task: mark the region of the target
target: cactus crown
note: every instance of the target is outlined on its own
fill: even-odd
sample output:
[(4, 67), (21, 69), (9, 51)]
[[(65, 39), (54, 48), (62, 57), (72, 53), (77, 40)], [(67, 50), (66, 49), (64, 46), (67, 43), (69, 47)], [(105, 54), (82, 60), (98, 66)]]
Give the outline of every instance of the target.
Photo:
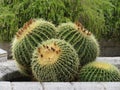
[(39, 25), (39, 21), (35, 19), (30, 19), (29, 21), (25, 23), (23, 27), (19, 29), (19, 30), (16, 34), (17, 39), (23, 38), (25, 36), (32, 31), (35, 27)]
[(37, 47), (38, 51), (38, 58), (39, 64), (43, 65), (54, 64), (56, 62), (60, 55), (61, 51), (60, 47), (54, 42), (55, 43), (51, 43), (46, 45), (41, 45), (38, 49)]
[(75, 22), (75, 24), (77, 27), (78, 31), (79, 31), (88, 36), (91, 35), (91, 32), (84, 28), (84, 26), (79, 22)]
[(97, 62), (93, 62), (88, 65), (89, 66), (90, 66), (101, 69), (108, 70), (112, 70), (116, 68), (114, 67), (112, 67), (114, 66), (108, 63), (102, 62), (95, 61)]
[(107, 63), (99, 62), (100, 63), (96, 62), (95, 62), (91, 64), (93, 65), (92, 66), (97, 68), (109, 70), (111, 67), (111, 65)]
[(75, 30), (80, 32), (80, 34), (82, 34), (84, 36), (91, 36), (92, 34), (92, 38), (93, 37), (92, 33), (85, 28), (80, 22), (76, 22), (74, 23), (68, 22), (70, 23), (64, 23), (58, 26), (58, 33), (60, 29), (60, 31), (63, 30), (68, 29), (69, 26), (70, 28), (69, 29)]
[(42, 26), (47, 25), (51, 25), (49, 26), (54, 27), (52, 23), (48, 22), (44, 21), (46, 20), (40, 19), (32, 19), (30, 20), (24, 24), (22, 28), (20, 28), (16, 34), (16, 36), (17, 40), (21, 40), (22, 39), (26, 36), (32, 32), (32, 30), (34, 30), (39, 27)]

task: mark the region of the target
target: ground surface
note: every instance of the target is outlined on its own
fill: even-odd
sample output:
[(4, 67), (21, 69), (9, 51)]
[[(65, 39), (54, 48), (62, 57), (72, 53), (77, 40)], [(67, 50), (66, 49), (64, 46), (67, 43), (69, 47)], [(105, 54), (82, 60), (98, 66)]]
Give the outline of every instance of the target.
[[(23, 77), (19, 72), (14, 60), (6, 60), (8, 61), (4, 61), (0, 62), (0, 81), (1, 79), (0, 86), (0, 90), (120, 90), (120, 82), (57, 82), (55, 83), (51, 82), (42, 82), (44, 83), (36, 82), (30, 82), (29, 79), (23, 78)], [(120, 57), (100, 57), (96, 59), (99, 61), (102, 61), (111, 63), (112, 64), (113, 64), (119, 68), (120, 71)], [(16, 82), (15, 80), (19, 78), (19, 79), (21, 79)], [(10, 79), (11, 81), (8, 80)], [(22, 76), (22, 80), (21, 78)]]

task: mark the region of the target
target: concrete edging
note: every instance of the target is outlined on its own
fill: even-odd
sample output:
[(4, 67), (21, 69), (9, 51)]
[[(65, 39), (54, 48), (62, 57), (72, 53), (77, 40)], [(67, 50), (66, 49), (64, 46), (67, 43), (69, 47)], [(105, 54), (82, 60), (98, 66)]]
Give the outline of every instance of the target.
[(120, 82), (71, 82), (73, 83), (67, 82), (0, 82), (0, 90), (120, 90)]

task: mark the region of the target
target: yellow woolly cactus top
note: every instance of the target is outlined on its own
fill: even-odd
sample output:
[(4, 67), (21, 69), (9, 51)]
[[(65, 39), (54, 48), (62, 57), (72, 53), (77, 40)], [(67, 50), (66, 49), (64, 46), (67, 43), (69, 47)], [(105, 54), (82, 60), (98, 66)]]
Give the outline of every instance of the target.
[(107, 70), (114, 70), (116, 68), (114, 66), (108, 63), (95, 61), (95, 62), (90, 63), (89, 66), (90, 66), (102, 69)]
[(50, 65), (55, 63), (58, 59), (60, 55), (61, 51), (58, 45), (55, 44), (57, 43), (50, 43), (52, 44), (44, 45), (38, 48), (38, 60), (39, 64), (44, 65)]
[(19, 32), (16, 32), (15, 39), (14, 37), (12, 44), (14, 48), (14, 45), (16, 45), (16, 43), (20, 42), (26, 35), (31, 33), (33, 29), (40, 25), (40, 24), (42, 20), (43, 19), (37, 19), (39, 20), (35, 19), (32, 19), (30, 20), (24, 24), (22, 28), (17, 31)]
[(24, 26), (20, 29), (19, 30), (16, 34), (16, 36), (17, 40), (21, 40), (22, 39), (33, 30), (35, 30), (33, 29), (40, 25), (40, 20), (32, 19), (30, 20), (24, 24)]
[(84, 27), (80, 22), (76, 22), (75, 24), (78, 31), (79, 30), (82, 34), (83, 32), (83, 35), (87, 36), (91, 36), (93, 34), (91, 32), (84, 28)]

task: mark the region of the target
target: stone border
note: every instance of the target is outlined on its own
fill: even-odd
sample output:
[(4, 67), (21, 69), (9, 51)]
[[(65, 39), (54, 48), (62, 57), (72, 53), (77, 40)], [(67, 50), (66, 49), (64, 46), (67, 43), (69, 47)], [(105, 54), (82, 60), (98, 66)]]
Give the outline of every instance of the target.
[(7, 61), (7, 51), (6, 51), (2, 49), (0, 49), (0, 62)]
[(120, 65), (120, 57), (99, 57), (95, 60), (99, 61), (108, 62), (115, 65)]
[(120, 90), (120, 82), (71, 82), (73, 83), (67, 82), (0, 82), (0, 90)]
[(120, 57), (99, 57), (95, 60), (98, 61), (107, 62), (116, 66), (117, 66), (120, 71)]

